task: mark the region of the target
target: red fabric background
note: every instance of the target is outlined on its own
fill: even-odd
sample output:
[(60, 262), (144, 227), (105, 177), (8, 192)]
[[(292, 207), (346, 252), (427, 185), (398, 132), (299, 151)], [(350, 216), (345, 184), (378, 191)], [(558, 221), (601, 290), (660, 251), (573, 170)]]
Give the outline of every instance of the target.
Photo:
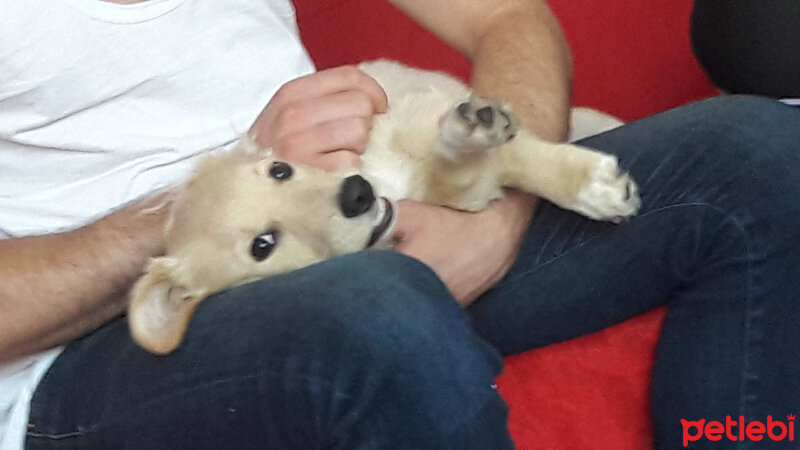
[[(651, 447), (652, 425), (649, 417), (648, 388), (656, 341), (664, 311), (658, 309), (609, 329), (564, 343), (506, 358), (506, 369), (499, 381), (501, 392), (511, 407), (510, 428), (519, 449), (639, 449)], [(692, 57), (688, 37), (688, 21), (692, 0), (550, 0), (551, 5), (565, 29), (575, 60), (574, 103), (604, 110), (627, 120), (637, 119), (690, 101), (714, 95), (715, 91)], [(383, 57), (399, 60), (419, 67), (446, 71), (466, 79), (469, 75), (469, 66), (466, 60), (401, 14), (385, 1), (365, 0), (295, 0), (302, 38), (319, 68)]]

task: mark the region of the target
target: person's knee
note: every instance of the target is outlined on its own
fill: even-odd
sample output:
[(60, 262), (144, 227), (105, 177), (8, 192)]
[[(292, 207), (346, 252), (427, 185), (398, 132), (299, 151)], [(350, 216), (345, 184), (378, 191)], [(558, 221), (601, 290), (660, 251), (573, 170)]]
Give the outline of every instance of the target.
[[(354, 255), (332, 264), (359, 270), (360, 276), (371, 278), (367, 283), (352, 282), (347, 298), (321, 308), (324, 319), (316, 328), (328, 330), (325, 339), (327, 350), (341, 355), (338, 364), (345, 365), (375, 384), (355, 388), (355, 397), (369, 397), (380, 406), (381, 413), (392, 417), (391, 423), (401, 420), (403, 425), (388, 433), (402, 432), (411, 443), (413, 435), (426, 438), (416, 446), (456, 441), (480, 430), (483, 439), (496, 449), (505, 438), (504, 427), (506, 409), (493, 383), (502, 368), (501, 358), (497, 352), (473, 332), (463, 311), (432, 272), (406, 257), (384, 252), (369, 253), (362, 255)], [(303, 300), (304, 316), (320, 314), (320, 307)], [(372, 390), (365, 395), (364, 388)], [(460, 448), (471, 448), (465, 444)]]
[[(641, 121), (632, 123), (631, 127), (638, 133), (644, 133), (648, 139), (656, 139), (660, 136), (670, 142), (689, 142), (694, 146), (705, 141), (727, 143), (731, 140), (740, 140), (744, 145), (748, 142), (769, 141), (773, 139), (800, 137), (800, 127), (796, 126), (800, 118), (800, 110), (786, 105), (776, 100), (763, 97), (747, 95), (720, 95), (663, 112)], [(795, 144), (792, 148), (797, 152), (799, 144)]]
[(416, 363), (429, 358), (439, 357), (443, 360), (471, 357), (475, 354), (486, 355), (485, 345), (474, 336), (464, 313), (435, 273), (418, 261), (395, 252), (381, 251), (367, 251), (340, 257), (290, 273), (272, 277), (230, 290), (209, 299), (198, 311), (198, 324), (190, 324), (190, 334), (195, 326), (210, 330), (202, 333), (249, 335), (248, 340), (284, 340), (289, 345), (305, 346), (292, 351), (313, 351), (317, 349), (349, 347), (357, 349), (362, 356), (369, 354), (370, 358), (398, 361), (403, 358), (417, 359)]
[[(308, 383), (318, 383), (311, 391), (334, 390), (337, 398), (356, 399), (354, 409), (364, 402), (376, 408), (376, 417), (370, 417), (396, 439), (405, 434), (425, 435), (427, 439), (449, 441), (473, 428), (502, 439), (506, 410), (493, 384), (503, 365), (499, 354), (474, 334), (463, 311), (432, 272), (418, 262), (392, 252), (365, 252), (337, 258), (293, 273), (244, 286), (228, 294), (226, 309), (233, 312), (238, 307), (232, 300), (245, 303), (244, 309), (259, 303), (256, 311), (236, 312), (237, 327), (243, 353), (255, 361), (265, 360), (292, 373), (289, 394), (303, 399), (309, 390)], [(477, 425), (486, 421), (481, 414), (492, 414), (492, 425)]]
[(746, 95), (723, 95), (694, 103), (667, 113), (676, 116), (679, 124), (674, 131), (683, 135), (683, 139), (689, 138), (701, 144), (708, 144), (719, 157), (729, 156), (746, 160), (789, 156), (800, 157), (800, 129), (797, 125), (800, 120), (800, 110), (786, 105), (773, 99), (763, 97)]
[[(674, 169), (686, 170), (685, 164), (700, 165), (709, 171), (708, 175), (722, 182), (728, 178), (754, 187), (761, 183), (781, 181), (772, 178), (787, 170), (800, 170), (800, 110), (785, 105), (775, 100), (762, 97), (745, 95), (722, 95), (671, 110), (634, 124), (628, 132), (640, 146), (639, 152), (653, 151), (646, 141), (661, 139), (660, 143), (651, 147), (657, 148), (659, 164), (680, 164)], [(624, 146), (631, 139), (623, 139), (617, 146)]]
[(707, 154), (716, 159), (733, 163), (744, 162), (749, 158), (779, 155), (800, 155), (800, 127), (796, 126), (800, 118), (800, 110), (785, 105), (775, 100), (756, 96), (740, 95), (722, 95), (672, 109), (629, 124), (608, 133), (589, 138), (581, 143), (588, 146), (619, 155), (624, 165), (636, 160), (675, 158), (680, 161), (691, 161), (701, 154)]
[(728, 173), (718, 173), (719, 180), (725, 180), (728, 175), (733, 177), (732, 182), (741, 186), (744, 191), (753, 193), (755, 201), (769, 202), (783, 198), (788, 191), (800, 196), (800, 182), (796, 175), (800, 167), (800, 110), (785, 105), (775, 100), (757, 96), (739, 95), (726, 95), (697, 103), (689, 112), (697, 118), (701, 134), (705, 135), (707, 155), (720, 161), (727, 160)]
[(439, 280), (435, 273), (422, 263), (410, 257), (392, 251), (364, 251), (334, 258), (294, 271), (269, 277), (223, 292), (212, 297), (227, 302), (237, 302), (250, 299), (263, 302), (266, 307), (305, 304), (310, 308), (326, 308), (330, 309), (347, 308), (352, 309), (361, 307), (373, 309), (394, 299), (402, 298), (410, 302), (425, 301), (448, 304), (454, 302), (443, 283)]
[(711, 205), (729, 215), (742, 226), (757, 220), (776, 220), (772, 212), (779, 212), (791, 217), (797, 210), (797, 198), (800, 194), (800, 180), (796, 175), (800, 169), (800, 111), (774, 100), (755, 96), (723, 95), (664, 112), (586, 141), (588, 145), (619, 155), (622, 164), (639, 183), (644, 212), (689, 202)]
[(467, 321), (467, 316), (434, 273), (420, 262), (395, 252), (378, 251), (352, 254), (310, 268), (303, 276), (316, 278), (317, 291), (301, 289), (295, 301), (296, 315), (300, 318), (319, 317), (322, 323), (335, 324), (332, 335), (360, 346), (373, 357), (400, 364), (419, 364), (426, 360), (436, 358), (456, 365), (460, 359), (477, 355), (484, 359), (488, 351), (484, 343), (475, 337)]
[[(285, 279), (290, 291), (299, 286), (294, 301), (302, 303), (309, 309), (323, 309), (332, 316), (357, 316), (368, 320), (391, 316), (399, 320), (406, 320), (418, 315), (433, 316), (443, 314), (460, 316), (461, 312), (450, 293), (435, 273), (422, 263), (410, 257), (392, 251), (365, 251), (335, 258), (291, 274)], [(340, 317), (341, 321), (348, 317)]]
[(699, 101), (677, 110), (683, 112), (698, 122), (724, 130), (734, 130), (757, 128), (764, 132), (772, 130), (782, 130), (786, 133), (795, 132), (798, 115), (798, 110), (773, 99), (764, 97), (748, 95), (722, 95)]

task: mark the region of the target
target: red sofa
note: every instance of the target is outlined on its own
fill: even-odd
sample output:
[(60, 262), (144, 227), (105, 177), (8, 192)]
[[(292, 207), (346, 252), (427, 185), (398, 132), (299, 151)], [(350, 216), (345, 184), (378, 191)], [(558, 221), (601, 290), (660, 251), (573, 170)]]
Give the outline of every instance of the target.
[[(640, 449), (651, 447), (652, 426), (649, 413), (648, 388), (655, 346), (664, 310), (657, 309), (619, 325), (581, 338), (507, 358), (505, 371), (499, 380), (500, 390), (510, 406), (510, 429), (519, 449)], [(692, 57), (688, 37), (688, 22), (692, 0), (608, 0), (550, 0), (571, 45), (575, 63), (574, 104), (597, 108), (629, 121), (717, 93)], [(302, 38), (319, 69), (381, 57), (396, 59), (418, 67), (447, 71), (465, 79), (470, 75), (468, 62), (401, 14), (386, 1), (364, 0), (294, 0)]]

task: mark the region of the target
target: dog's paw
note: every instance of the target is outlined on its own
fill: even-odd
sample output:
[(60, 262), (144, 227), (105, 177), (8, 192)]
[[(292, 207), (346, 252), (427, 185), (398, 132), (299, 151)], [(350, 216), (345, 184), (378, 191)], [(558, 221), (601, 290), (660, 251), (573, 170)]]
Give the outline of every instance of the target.
[(441, 142), (454, 154), (468, 154), (499, 146), (511, 140), (519, 131), (519, 120), (509, 109), (497, 102), (472, 95), (469, 100), (458, 105), (442, 117), (439, 128)]
[(578, 194), (577, 205), (572, 209), (590, 218), (618, 223), (636, 214), (641, 206), (641, 200), (638, 193), (638, 187), (630, 175), (621, 171), (616, 157), (609, 155), (604, 155), (590, 171), (588, 181), (581, 189)]

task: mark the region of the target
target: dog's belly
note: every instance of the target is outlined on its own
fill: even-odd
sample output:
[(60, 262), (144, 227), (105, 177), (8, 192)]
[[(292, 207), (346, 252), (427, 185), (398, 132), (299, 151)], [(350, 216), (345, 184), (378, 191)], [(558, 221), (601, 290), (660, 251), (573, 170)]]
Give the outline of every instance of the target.
[(359, 64), (360, 68), (377, 80), (385, 90), (391, 106), (387, 113), (375, 117), (367, 149), (362, 156), (362, 173), (373, 185), (378, 195), (394, 200), (412, 198), (422, 182), (420, 178), (429, 159), (439, 146), (439, 120), (450, 108), (469, 97), (469, 91), (465, 85), (451, 76), (441, 73), (415, 70), (395, 62), (381, 60)]

